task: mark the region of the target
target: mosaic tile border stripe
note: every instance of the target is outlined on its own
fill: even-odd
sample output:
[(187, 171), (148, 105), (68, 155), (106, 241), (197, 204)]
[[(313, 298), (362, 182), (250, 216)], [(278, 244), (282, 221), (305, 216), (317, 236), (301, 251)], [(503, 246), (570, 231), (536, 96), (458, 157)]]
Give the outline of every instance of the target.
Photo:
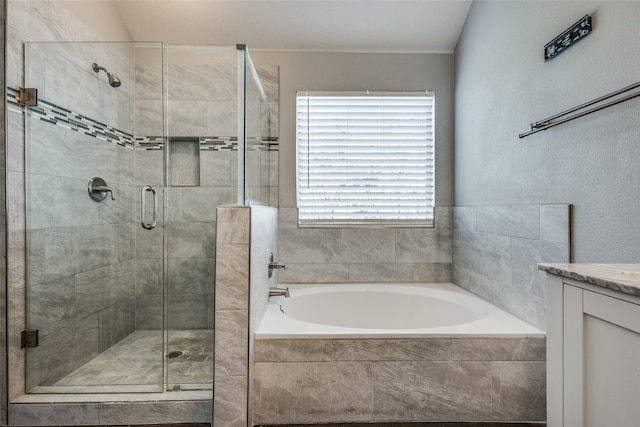
[[(30, 107), (28, 111), (32, 116), (49, 123), (58, 126), (131, 149), (160, 150), (164, 149), (165, 139), (161, 136), (135, 136), (42, 99), (38, 99), (38, 106)], [(191, 139), (198, 140), (201, 151), (238, 151), (238, 138), (233, 136), (224, 137), (220, 136), (210, 136), (192, 137), (177, 136), (169, 138), (169, 143), (172, 139), (179, 140)], [(279, 137), (248, 137), (247, 142), (248, 151), (279, 151)], [(7, 86), (7, 102), (10, 109), (26, 114), (26, 109), (17, 103), (18, 90)]]
[(26, 110), (18, 104), (16, 98), (19, 92), (14, 89), (9, 88), (7, 91), (7, 100), (12, 106), (16, 106), (26, 113), (43, 121), (102, 140), (128, 148), (133, 149), (135, 144), (133, 135), (62, 107), (40, 98), (37, 106), (30, 107)]

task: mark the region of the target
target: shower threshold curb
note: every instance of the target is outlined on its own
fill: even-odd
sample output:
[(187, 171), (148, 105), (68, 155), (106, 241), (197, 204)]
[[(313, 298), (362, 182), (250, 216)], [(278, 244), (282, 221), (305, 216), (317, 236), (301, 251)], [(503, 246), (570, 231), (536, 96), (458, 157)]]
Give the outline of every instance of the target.
[(212, 400), (212, 390), (185, 390), (183, 391), (174, 391), (153, 393), (149, 392), (145, 393), (102, 393), (80, 394), (26, 394), (13, 399), (8, 403), (12, 404), (56, 403), (91, 403), (114, 402), (145, 402), (168, 401), (181, 401)]

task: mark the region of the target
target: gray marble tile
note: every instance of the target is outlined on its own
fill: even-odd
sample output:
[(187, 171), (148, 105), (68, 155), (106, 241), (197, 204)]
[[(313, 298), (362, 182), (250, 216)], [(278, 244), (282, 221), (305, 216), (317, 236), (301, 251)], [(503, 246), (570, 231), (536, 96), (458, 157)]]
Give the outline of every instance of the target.
[(47, 283), (32, 286), (28, 288), (29, 300), (29, 324), (31, 329), (39, 329), (52, 331), (60, 329), (72, 323), (76, 318), (78, 310), (76, 305), (74, 277), (70, 276)]
[[(25, 247), (25, 240), (26, 236), (24, 232), (11, 232), (8, 234), (7, 273), (7, 286), (9, 291), (18, 288), (23, 288), (27, 280), (26, 273), (27, 275), (26, 263), (27, 263)], [(31, 232), (32, 243), (37, 249), (30, 257), (29, 261), (30, 263), (29, 272), (33, 277), (33, 281), (29, 283), (37, 284), (41, 282), (41, 277), (43, 268), (44, 256), (40, 249), (44, 246), (38, 242), (38, 239), (42, 240), (44, 237), (42, 232)]]
[(72, 274), (103, 267), (116, 263), (118, 258), (118, 236), (116, 226), (93, 226), (89, 227), (55, 228), (45, 230), (44, 239), (44, 265), (43, 280), (50, 280)]
[(380, 230), (372, 229), (328, 229), (326, 232), (326, 261), (332, 263), (387, 263), (395, 261), (395, 231), (391, 229), (384, 229)]
[(477, 219), (477, 207), (453, 207), (453, 214), (452, 225), (454, 229), (459, 229), (472, 231), (476, 231)]
[[(234, 195), (236, 190), (235, 183), (231, 178), (231, 165), (232, 161), (237, 163), (237, 153), (232, 152), (227, 150), (223, 151), (219, 151), (201, 150), (200, 155), (200, 183), (202, 186), (217, 187), (227, 187), (233, 185)], [(224, 204), (234, 203), (236, 199), (225, 201)]]
[[(326, 256), (326, 231), (319, 229), (280, 228), (278, 237), (280, 261), (291, 264), (300, 263), (308, 264), (329, 262)], [(338, 263), (337, 260), (332, 263)]]
[[(306, 339), (302, 340), (294, 339), (268, 339), (264, 340), (256, 340), (254, 348), (254, 352), (255, 362), (298, 362), (321, 361), (329, 361), (334, 360), (334, 341), (326, 339)], [(343, 346), (347, 346), (355, 340), (346, 340)], [(342, 359), (345, 360), (357, 360), (355, 359)]]
[(7, 141), (6, 148), (6, 160), (7, 164), (6, 168), (8, 171), (19, 172), (23, 172), (25, 163), (24, 124), (24, 115), (10, 110), (7, 113), (7, 131), (10, 136)]
[[(162, 96), (160, 91), (159, 95), (155, 94), (156, 90), (151, 86), (155, 86), (155, 82), (150, 82), (149, 88), (141, 88), (146, 83), (141, 81), (142, 85), (136, 82), (136, 92), (149, 90), (147, 96), (137, 96), (134, 104), (135, 116), (134, 127), (135, 131), (134, 135), (158, 136), (163, 135), (163, 119), (162, 100), (157, 98)], [(140, 72), (141, 78), (145, 80), (144, 72)]]
[(136, 296), (136, 330), (161, 330), (163, 327), (164, 319), (163, 306), (164, 302), (162, 294), (145, 294)]
[(310, 362), (289, 364), (273, 363), (260, 363), (255, 365), (253, 386), (255, 391), (252, 399), (253, 423), (272, 423), (276, 420), (285, 423), (295, 423), (361, 421), (370, 420), (373, 402), (372, 377), (368, 364), (348, 362), (339, 364)]
[(451, 263), (452, 259), (452, 248), (451, 229), (445, 229), (411, 228), (409, 229), (396, 229), (396, 262), (401, 263)]
[(388, 420), (407, 421), (456, 421), (489, 420), (491, 416), (491, 388), (492, 380), (490, 362), (381, 362), (372, 365), (372, 371), (374, 392), (373, 411), (373, 420), (380, 421)]
[(215, 255), (216, 233), (216, 226), (212, 223), (172, 223), (166, 225), (165, 230), (168, 248), (168, 254), (169, 258), (213, 258)]
[(214, 292), (214, 282), (215, 260), (211, 258), (204, 258), (188, 259), (168, 259), (168, 284), (169, 294), (208, 294)]
[(161, 294), (163, 291), (163, 263), (162, 259), (136, 259), (136, 294)]
[(454, 263), (465, 267), (487, 277), (491, 277), (494, 282), (503, 283), (509, 283), (511, 280), (511, 237), (485, 233), (475, 233), (458, 230), (454, 233), (455, 247)]
[(55, 403), (57, 404), (9, 404), (9, 424), (19, 426), (44, 426), (57, 424), (64, 425), (85, 425), (98, 424), (99, 420), (99, 404), (95, 403), (63, 404)]
[(279, 283), (312, 283), (349, 282), (349, 264), (331, 264), (327, 263), (313, 264), (302, 264), (290, 263), (283, 258), (283, 262), (287, 265), (287, 270), (279, 270)]
[(123, 262), (135, 259), (135, 229), (138, 225), (134, 223), (129, 223), (127, 224), (119, 224), (116, 226), (117, 240), (117, 258), (118, 262)]
[(7, 176), (7, 223), (9, 232), (25, 230), (25, 216), (26, 208), (24, 195), (25, 183), (25, 178), (24, 173), (8, 171)]
[(129, 262), (115, 264), (76, 274), (74, 279), (75, 281), (75, 296), (77, 308), (77, 316), (80, 317), (88, 315), (105, 308), (124, 298), (135, 296), (135, 261)]
[(266, 237), (270, 237), (274, 239), (277, 237), (278, 223), (278, 209), (271, 207), (263, 207), (251, 206), (251, 239), (254, 241)]
[(368, 264), (349, 264), (349, 282), (384, 282), (388, 283), (401, 282), (451, 282), (451, 264), (447, 263), (434, 264), (420, 263), (384, 263)]
[(135, 236), (136, 234), (136, 258), (159, 259), (163, 258), (163, 250), (164, 246), (163, 237), (164, 237), (162, 229), (159, 227), (149, 230), (141, 227), (136, 227)]
[[(135, 154), (133, 150), (114, 144), (99, 140), (84, 134), (71, 131), (60, 126), (55, 126), (47, 122), (33, 119), (29, 123), (29, 170), (40, 174), (58, 177), (74, 178), (86, 181), (93, 176), (101, 176), (112, 186), (116, 184), (127, 184), (131, 185), (134, 174)], [(35, 186), (34, 191), (39, 190)]]
[(129, 403), (117, 402), (105, 402), (99, 404), (99, 424), (119, 425), (130, 424), (152, 424), (183, 423), (187, 422), (196, 423), (207, 423), (211, 422), (212, 416), (212, 405), (211, 400), (191, 401), (182, 401), (146, 402), (133, 402)]
[[(135, 154), (136, 164), (135, 168), (136, 174), (136, 186), (141, 187), (148, 185), (154, 186), (158, 191), (162, 188), (164, 180), (164, 170), (163, 166), (164, 162), (164, 154), (163, 150), (143, 150), (136, 146)], [(140, 191), (138, 188), (138, 195)]]
[(209, 48), (196, 49), (192, 47), (189, 52), (177, 53), (176, 49), (170, 49), (169, 58), (168, 80), (175, 83), (169, 87), (169, 99), (187, 100), (235, 100), (237, 96), (237, 60), (235, 51), (215, 51)]
[(183, 220), (186, 222), (216, 222), (216, 207), (220, 205), (224, 205), (235, 202), (236, 198), (236, 187), (189, 187), (183, 189), (182, 195), (183, 211)]
[(274, 253), (274, 260), (278, 261), (279, 257), (277, 241), (278, 232), (277, 227), (277, 209), (269, 207), (252, 207), (252, 242), (250, 246), (250, 275), (249, 279), (250, 305), (250, 336), (253, 340), (253, 334), (265, 312), (268, 299), (268, 288), (279, 284), (279, 270), (270, 278), (268, 272), (269, 253)]
[(132, 215), (135, 198), (135, 189), (130, 186), (122, 186), (117, 183), (109, 184), (113, 190), (116, 200), (106, 199), (102, 202), (98, 203), (90, 199), (87, 193), (87, 179), (78, 179), (60, 178), (43, 175), (30, 175), (31, 185), (27, 193), (31, 208), (30, 220), (32, 228), (68, 227), (119, 223), (120, 222), (132, 222)]
[(477, 231), (480, 232), (525, 238), (538, 239), (540, 234), (540, 210), (538, 205), (529, 205), (515, 206), (511, 206), (483, 206), (477, 208)]
[(247, 310), (217, 310), (215, 317), (215, 371), (217, 376), (247, 375), (248, 365), (248, 314)]
[(377, 339), (333, 340), (333, 359), (338, 360), (381, 361), (488, 361), (502, 360), (545, 361), (545, 339), (521, 338), (429, 338), (427, 339)]
[(491, 367), (492, 380), (491, 384), (492, 404), (492, 420), (523, 421), (546, 421), (546, 371), (544, 362), (492, 362)]
[(135, 298), (131, 297), (122, 300), (114, 304), (99, 312), (98, 331), (98, 351), (102, 352), (121, 340), (135, 330)]
[(237, 109), (238, 105), (237, 101), (221, 100), (208, 100), (206, 104), (207, 123), (206, 124), (207, 135), (221, 137), (238, 135), (238, 124)]
[(514, 238), (512, 242), (512, 282), (514, 291), (522, 294), (521, 300), (515, 300), (513, 305), (508, 308), (509, 312), (516, 313), (520, 317), (542, 330), (546, 330), (546, 275), (536, 267), (538, 263), (547, 262), (569, 262), (569, 246), (565, 244), (539, 240), (518, 239)]
[[(31, 352), (31, 356), (27, 360), (25, 371), (29, 373), (26, 378), (26, 389), (29, 390), (38, 385), (48, 385), (62, 377), (93, 358), (98, 354), (98, 315), (95, 314), (75, 322), (67, 327), (49, 334), (41, 333), (39, 337), (40, 345)], [(60, 363), (52, 364), (50, 360), (56, 360)]]
[(171, 329), (203, 329), (207, 328), (207, 322), (209, 310), (207, 294), (169, 294), (168, 298), (167, 307), (168, 324)]
[(571, 218), (570, 220), (571, 205), (544, 205), (540, 206), (540, 239), (543, 240), (566, 244), (570, 244), (570, 228)]
[(171, 100), (168, 104), (167, 117), (168, 115), (168, 128), (170, 132), (170, 136), (199, 136), (207, 134), (207, 103), (204, 101), (183, 101)]
[(221, 243), (250, 243), (250, 207), (217, 207), (217, 241)]
[(462, 267), (462, 266), (454, 261), (452, 268), (452, 281), (456, 284), (464, 289), (485, 299), (491, 302), (496, 301), (496, 293), (498, 292), (493, 285), (492, 279), (471, 269)]
[[(279, 151), (275, 150), (270, 151), (269, 154), (270, 158), (269, 163), (269, 180), (268, 184), (272, 189), (278, 187), (279, 175)], [(278, 203), (269, 205), (272, 206), (277, 207)], [(277, 146), (273, 146), (272, 148), (277, 148)]]
[(189, 187), (167, 187), (165, 190), (165, 200), (166, 204), (165, 217), (165, 223), (177, 223), (184, 222), (183, 207), (184, 207), (183, 198), (183, 191)]
[(249, 285), (249, 245), (245, 244), (227, 244), (219, 243), (218, 247), (216, 263), (216, 309), (248, 309)]
[(261, 84), (264, 90), (266, 96), (269, 101), (274, 102), (279, 101), (279, 65), (260, 65), (255, 67), (257, 73), (260, 79)]
[(297, 228), (297, 208), (283, 207), (278, 207), (278, 226), (280, 230), (287, 228)]
[(233, 376), (231, 377), (216, 377), (214, 387), (213, 418), (213, 422), (216, 426), (225, 427), (247, 427), (247, 376)]

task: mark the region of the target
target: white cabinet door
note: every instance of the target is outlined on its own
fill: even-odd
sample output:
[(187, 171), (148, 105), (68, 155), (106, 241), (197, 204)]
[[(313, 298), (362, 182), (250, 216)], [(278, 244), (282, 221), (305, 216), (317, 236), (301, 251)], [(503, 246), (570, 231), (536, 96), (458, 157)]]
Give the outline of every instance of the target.
[(565, 284), (564, 295), (564, 426), (605, 427), (609, 426), (624, 427), (640, 427), (640, 305)]

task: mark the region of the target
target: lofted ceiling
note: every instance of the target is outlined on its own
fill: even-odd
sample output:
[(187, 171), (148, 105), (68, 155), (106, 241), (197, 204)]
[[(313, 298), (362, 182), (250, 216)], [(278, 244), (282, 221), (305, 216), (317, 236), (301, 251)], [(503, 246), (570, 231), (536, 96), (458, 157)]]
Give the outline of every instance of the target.
[(473, 0), (112, 0), (132, 40), (161, 41), (170, 43), (227, 45), (246, 44), (250, 49), (355, 52), (410, 52), (453, 53), (472, 1)]

